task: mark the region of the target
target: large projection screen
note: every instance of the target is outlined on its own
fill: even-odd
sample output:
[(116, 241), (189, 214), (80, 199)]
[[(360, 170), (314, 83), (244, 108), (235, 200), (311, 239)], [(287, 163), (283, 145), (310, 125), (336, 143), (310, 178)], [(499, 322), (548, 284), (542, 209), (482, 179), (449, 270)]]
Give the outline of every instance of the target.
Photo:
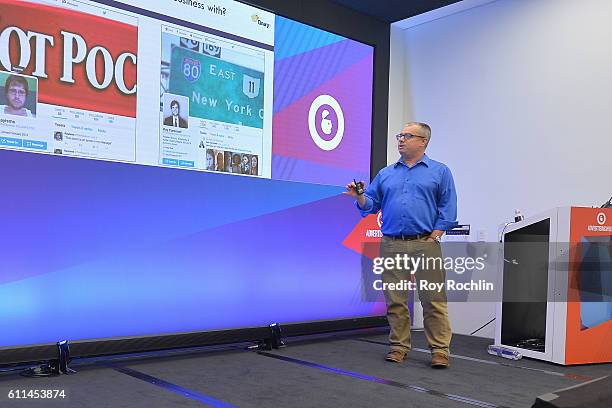
[(343, 244), (361, 219), (350, 198), (342, 195), (343, 185), (354, 179), (369, 180), (372, 107), (373, 47), (234, 1), (166, 0), (162, 1), (0, 0), (0, 149), (1, 177), (0, 314), (0, 348), (46, 344), (64, 339), (79, 340), (245, 328), (280, 323), (375, 316), (384, 314), (384, 303), (369, 301), (363, 295), (361, 254)]

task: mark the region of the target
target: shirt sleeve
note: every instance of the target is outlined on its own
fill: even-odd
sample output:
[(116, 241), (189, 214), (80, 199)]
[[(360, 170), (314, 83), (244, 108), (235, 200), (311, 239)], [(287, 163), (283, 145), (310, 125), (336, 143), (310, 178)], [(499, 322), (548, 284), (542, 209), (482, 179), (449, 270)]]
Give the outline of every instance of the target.
[(438, 199), (438, 217), (434, 225), (434, 230), (448, 231), (457, 225), (457, 196), (454, 182), (452, 174), (449, 168), (445, 168), (441, 181)]
[(355, 201), (355, 205), (360, 212), (362, 217), (364, 217), (368, 215), (377, 213), (380, 209), (380, 205), (382, 198), (380, 191), (380, 172), (374, 179), (371, 184), (367, 187), (364, 194), (365, 198), (365, 204), (363, 208), (360, 207), (358, 201)]

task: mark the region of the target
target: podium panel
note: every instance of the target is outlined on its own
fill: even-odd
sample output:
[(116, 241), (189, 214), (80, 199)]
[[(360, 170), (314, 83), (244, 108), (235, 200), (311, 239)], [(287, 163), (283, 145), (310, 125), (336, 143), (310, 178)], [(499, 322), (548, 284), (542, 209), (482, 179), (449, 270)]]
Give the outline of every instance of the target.
[(495, 343), (518, 351), (525, 356), (562, 364), (581, 364), (605, 362), (612, 362), (612, 270), (612, 209), (573, 207), (563, 207), (550, 210), (509, 226), (504, 233), (504, 253), (500, 267), (501, 274), (502, 300), (497, 308)]

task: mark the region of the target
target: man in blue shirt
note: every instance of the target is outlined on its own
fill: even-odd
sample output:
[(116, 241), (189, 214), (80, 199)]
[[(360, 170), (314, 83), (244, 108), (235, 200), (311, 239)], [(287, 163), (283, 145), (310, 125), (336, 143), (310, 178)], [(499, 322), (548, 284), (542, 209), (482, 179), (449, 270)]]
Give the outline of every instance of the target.
[[(456, 225), (457, 199), (453, 178), (450, 169), (445, 165), (429, 158), (425, 153), (431, 137), (431, 129), (426, 123), (412, 122), (405, 125), (401, 133), (396, 136), (401, 157), (397, 162), (381, 170), (363, 194), (354, 183), (347, 184), (347, 193), (357, 199), (356, 205), (363, 216), (382, 211), (382, 228), (381, 257), (395, 259), (394, 267), (388, 268), (386, 262), (382, 278), (390, 328), (389, 341), (392, 348), (385, 358), (389, 361), (400, 362), (404, 360), (411, 348), (410, 333), (410, 317), (407, 304), (409, 289), (402, 284), (410, 281), (410, 274), (416, 275), (414, 283), (418, 291), (423, 309), (425, 334), (432, 353), (432, 367), (441, 368), (449, 366), (449, 347), (452, 335), (448, 315), (445, 287), (446, 282), (440, 243), (441, 235)], [(421, 264), (398, 262), (405, 254), (414, 261), (422, 257)]]

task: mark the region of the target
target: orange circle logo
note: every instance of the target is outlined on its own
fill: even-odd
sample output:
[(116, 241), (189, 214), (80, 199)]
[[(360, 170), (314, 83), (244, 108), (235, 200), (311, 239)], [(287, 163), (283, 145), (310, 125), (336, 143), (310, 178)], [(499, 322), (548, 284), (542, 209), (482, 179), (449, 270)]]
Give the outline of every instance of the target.
[(607, 218), (605, 213), (601, 212), (597, 214), (597, 223), (600, 225), (604, 225), (606, 222)]

